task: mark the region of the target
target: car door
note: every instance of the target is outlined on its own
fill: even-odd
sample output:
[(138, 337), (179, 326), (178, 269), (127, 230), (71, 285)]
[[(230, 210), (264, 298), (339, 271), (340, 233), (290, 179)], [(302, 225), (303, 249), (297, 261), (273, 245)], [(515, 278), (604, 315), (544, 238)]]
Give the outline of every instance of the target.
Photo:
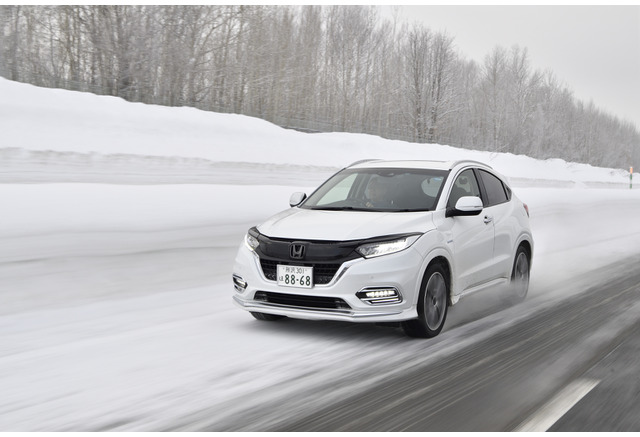
[(492, 276), (497, 278), (502, 277), (508, 277), (511, 271), (515, 246), (515, 222), (513, 218), (513, 202), (510, 201), (511, 197), (510, 192), (499, 178), (486, 170), (478, 169), (476, 171), (485, 194), (486, 201), (483, 213), (493, 221), (495, 234), (494, 245), (494, 265), (492, 268)]
[[(461, 292), (486, 282), (492, 279), (494, 242), (494, 226), (492, 220), (488, 220), (484, 210), (477, 216), (460, 216), (447, 218), (442, 224), (442, 231), (445, 235), (452, 250), (458, 284), (458, 288)], [(479, 185), (473, 170), (469, 168), (462, 171), (456, 176), (447, 200), (447, 207), (454, 207), (459, 198), (465, 196), (479, 196), (483, 201)]]

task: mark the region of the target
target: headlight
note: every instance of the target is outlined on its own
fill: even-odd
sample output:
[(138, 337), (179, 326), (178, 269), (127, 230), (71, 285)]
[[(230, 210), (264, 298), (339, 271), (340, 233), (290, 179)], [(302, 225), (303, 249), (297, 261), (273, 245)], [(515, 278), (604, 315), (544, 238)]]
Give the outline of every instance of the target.
[(245, 236), (245, 244), (251, 251), (255, 251), (258, 247), (259, 245), (259, 241), (256, 235), (254, 235), (251, 231), (255, 228), (252, 228)]
[(394, 253), (401, 251), (409, 247), (419, 239), (420, 235), (412, 235), (410, 236), (404, 237), (394, 240), (365, 244), (357, 248), (356, 251), (366, 258), (371, 258)]

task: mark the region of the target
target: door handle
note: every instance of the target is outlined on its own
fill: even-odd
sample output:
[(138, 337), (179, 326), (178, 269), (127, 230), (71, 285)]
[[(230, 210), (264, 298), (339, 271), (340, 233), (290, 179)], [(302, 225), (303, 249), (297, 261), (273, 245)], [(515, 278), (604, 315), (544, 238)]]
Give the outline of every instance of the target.
[(487, 224), (491, 223), (493, 221), (493, 217), (489, 216), (485, 216), (484, 219), (484, 223)]

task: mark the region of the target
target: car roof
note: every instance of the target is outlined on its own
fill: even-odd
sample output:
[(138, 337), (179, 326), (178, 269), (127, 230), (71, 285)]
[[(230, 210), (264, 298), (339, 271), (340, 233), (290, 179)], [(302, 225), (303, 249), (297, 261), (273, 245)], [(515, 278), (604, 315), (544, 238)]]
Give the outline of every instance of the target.
[(352, 169), (365, 168), (406, 168), (425, 169), (446, 170), (450, 170), (457, 166), (464, 165), (473, 165), (488, 168), (492, 168), (484, 163), (478, 161), (468, 160), (446, 161), (424, 160), (362, 160), (352, 164), (347, 167)]

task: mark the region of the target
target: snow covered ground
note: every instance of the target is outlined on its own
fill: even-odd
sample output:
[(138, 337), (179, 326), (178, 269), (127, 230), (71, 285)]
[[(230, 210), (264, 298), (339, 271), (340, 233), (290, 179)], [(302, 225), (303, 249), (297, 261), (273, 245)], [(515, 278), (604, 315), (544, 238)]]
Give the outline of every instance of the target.
[[(521, 156), (467, 151), (439, 145), (419, 145), (354, 134), (303, 134), (247, 117), (128, 103), (119, 99), (59, 90), (42, 89), (0, 79), (0, 400), (0, 431), (164, 430), (169, 429), (256, 430), (280, 418), (267, 413), (276, 407), (292, 416), (366, 386), (417, 361), (433, 360), (500, 329), (509, 322), (580, 290), (581, 285), (607, 279), (592, 272), (617, 261), (621, 265), (640, 254), (640, 190), (628, 190), (629, 174), (623, 170), (598, 168), (556, 160), (540, 161)], [(372, 325), (286, 320), (281, 323), (261, 323), (232, 305), (230, 276), (235, 252), (247, 228), (285, 207), (292, 191), (310, 191), (335, 170), (354, 161), (370, 157), (421, 159), (473, 159), (484, 161), (513, 179), (517, 195), (530, 205), (535, 243), (530, 299), (516, 307), (504, 306), (500, 294), (464, 300), (452, 310), (442, 335), (430, 341), (406, 339), (399, 330)]]

